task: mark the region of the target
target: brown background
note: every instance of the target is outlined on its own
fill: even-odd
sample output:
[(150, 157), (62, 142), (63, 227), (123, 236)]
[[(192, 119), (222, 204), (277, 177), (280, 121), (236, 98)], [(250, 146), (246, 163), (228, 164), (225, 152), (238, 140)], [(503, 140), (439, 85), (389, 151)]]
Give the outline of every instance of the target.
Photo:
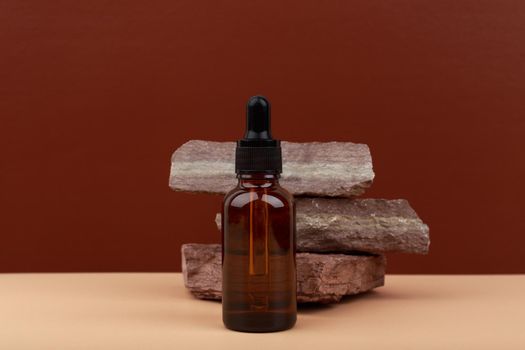
[(370, 145), (377, 177), (369, 197), (406, 198), (431, 228), (431, 252), (430, 256), (390, 255), (389, 272), (401, 273), (525, 273), (525, 223), (524, 219), (525, 175), (525, 3), (520, 1), (302, 1), (294, 2), (242, 1), (31, 1), (9, 0), (0, 2), (0, 271), (170, 271), (180, 269), (179, 245), (184, 242), (218, 242), (220, 237), (212, 220), (220, 205), (221, 197), (173, 193), (167, 188), (171, 152), (188, 139), (235, 140), (242, 135), (245, 101), (252, 94), (263, 93), (273, 101), (274, 136), (295, 141), (349, 140)]

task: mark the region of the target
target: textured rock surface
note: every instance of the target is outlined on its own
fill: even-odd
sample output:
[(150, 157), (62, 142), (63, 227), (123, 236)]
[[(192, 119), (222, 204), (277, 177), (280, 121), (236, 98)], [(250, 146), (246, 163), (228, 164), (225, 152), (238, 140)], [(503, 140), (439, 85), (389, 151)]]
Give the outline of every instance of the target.
[[(314, 252), (347, 252), (358, 251), (379, 253), (394, 252), (427, 254), (430, 242), (428, 226), (422, 222), (406, 200), (364, 199), (296, 198), (297, 242), (297, 251)], [(216, 220), (217, 225), (220, 230), (220, 214), (216, 214)]]
[[(385, 257), (378, 255), (355, 255), (298, 253), (296, 257), (297, 265), (297, 293), (298, 303), (313, 302), (330, 303), (339, 301), (343, 296), (361, 293), (383, 285), (386, 262)], [(198, 298), (219, 300), (221, 296), (221, 247), (217, 244), (183, 244), (182, 249), (182, 268), (185, 286)]]
[[(347, 142), (322, 142), (298, 143), (282, 142), (283, 162), (283, 171), (281, 182), (285, 188), (295, 195), (330, 196), (350, 197), (363, 193), (365, 189), (370, 186), (374, 177), (371, 156), (367, 145)], [(218, 142), (193, 140), (185, 143), (175, 151), (172, 157), (170, 180), (170, 187), (175, 190), (184, 191), (216, 193), (226, 193), (236, 185), (234, 169), (235, 142)]]

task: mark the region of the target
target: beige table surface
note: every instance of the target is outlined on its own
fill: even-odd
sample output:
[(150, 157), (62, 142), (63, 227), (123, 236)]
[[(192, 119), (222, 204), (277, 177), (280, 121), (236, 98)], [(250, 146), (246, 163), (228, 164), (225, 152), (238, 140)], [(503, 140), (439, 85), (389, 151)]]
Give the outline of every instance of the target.
[(289, 349), (525, 349), (525, 275), (503, 276), (413, 276), (388, 275), (385, 286), (365, 295), (349, 298), (337, 305), (300, 308), (296, 327), (286, 332), (263, 334), (234, 333), (222, 327), (220, 302), (195, 300), (184, 288), (181, 274), (169, 273), (130, 274), (108, 273), (104, 274), (0, 274), (0, 349), (147, 349)]

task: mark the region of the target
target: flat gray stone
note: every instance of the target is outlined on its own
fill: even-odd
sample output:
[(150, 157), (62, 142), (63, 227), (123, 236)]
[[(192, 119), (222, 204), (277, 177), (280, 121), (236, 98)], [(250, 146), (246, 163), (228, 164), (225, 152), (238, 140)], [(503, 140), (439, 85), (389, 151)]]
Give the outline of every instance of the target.
[[(341, 252), (346, 253), (357, 251), (376, 253), (388, 253), (393, 252), (404, 253), (427, 254), (429, 249), (429, 228), (417, 215), (406, 200), (402, 199), (393, 200), (379, 199), (310, 198), (295, 198), (296, 208), (296, 228), (297, 250), (305, 252)], [(220, 214), (216, 214), (216, 225), (220, 229), (221, 221)]]
[[(352, 197), (363, 193), (372, 183), (374, 176), (370, 152), (367, 145), (348, 142), (323, 142), (295, 143), (282, 141), (283, 171), (280, 184), (294, 195)], [(221, 142), (192, 140), (185, 143), (173, 153), (169, 185), (174, 190), (181, 191), (215, 193), (222, 194), (226, 193), (236, 186), (237, 181), (234, 169), (235, 142)]]
[[(312, 302), (325, 303), (332, 303), (340, 301), (343, 296), (362, 293), (383, 285), (386, 263), (385, 257), (380, 255), (356, 255), (297, 253), (296, 257), (297, 267), (297, 299), (299, 303), (308, 303)], [(221, 280), (221, 246), (217, 244), (184, 244), (181, 249), (182, 253), (182, 269), (185, 285), (194, 296), (203, 299), (221, 300)]]

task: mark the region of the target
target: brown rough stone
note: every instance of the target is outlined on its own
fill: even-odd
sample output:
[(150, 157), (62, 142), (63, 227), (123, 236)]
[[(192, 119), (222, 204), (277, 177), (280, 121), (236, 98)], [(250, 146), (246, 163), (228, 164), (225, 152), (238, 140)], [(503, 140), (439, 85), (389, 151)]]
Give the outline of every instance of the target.
[[(297, 250), (305, 252), (349, 252), (358, 251), (376, 253), (394, 252), (424, 254), (428, 253), (430, 243), (428, 226), (424, 224), (406, 200), (365, 199), (295, 198), (296, 208)], [(221, 224), (220, 214), (216, 214), (216, 223), (219, 229)]]
[[(367, 145), (347, 142), (318, 142), (302, 143), (282, 142), (283, 162), (283, 173), (281, 179), (282, 185), (294, 195), (351, 197), (363, 193), (371, 184), (374, 177), (371, 156)], [(192, 140), (182, 145), (173, 153), (169, 185), (173, 190), (182, 191), (214, 193), (224, 194), (236, 186), (234, 167), (235, 143)]]
[[(297, 253), (296, 259), (297, 263), (297, 298), (299, 303), (307, 303), (311, 302), (328, 303), (338, 302), (343, 296), (362, 293), (377, 287), (384, 285), (384, 279), (386, 260), (384, 256), (378, 255), (356, 255)], [(182, 268), (185, 285), (197, 298), (221, 300), (221, 246), (217, 244), (183, 244), (182, 249)]]

